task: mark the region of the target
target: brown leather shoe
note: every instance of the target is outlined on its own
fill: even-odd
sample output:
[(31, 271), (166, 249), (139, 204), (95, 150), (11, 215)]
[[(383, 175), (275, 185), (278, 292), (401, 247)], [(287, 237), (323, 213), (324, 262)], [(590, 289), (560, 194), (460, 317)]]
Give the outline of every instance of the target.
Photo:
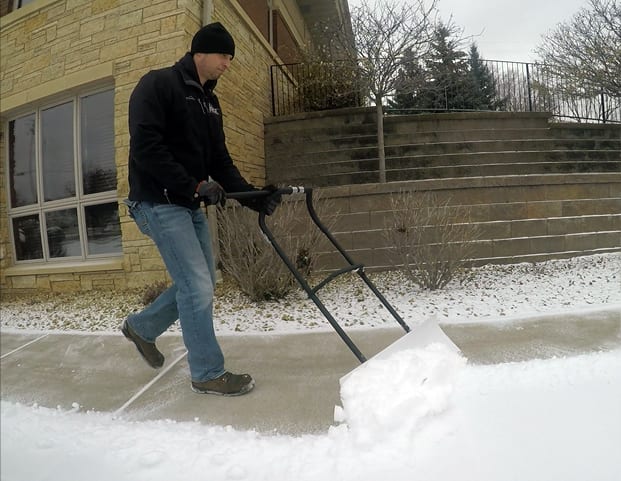
[(138, 336), (128, 323), (126, 319), (121, 326), (121, 331), (126, 338), (134, 343), (139, 352), (145, 361), (153, 368), (160, 368), (163, 366), (165, 358), (161, 352), (157, 348), (155, 344), (144, 340)]
[(202, 394), (215, 394), (225, 396), (237, 396), (247, 393), (253, 389), (254, 385), (254, 381), (250, 375), (246, 374), (233, 374), (229, 372), (226, 372), (216, 379), (200, 382), (192, 381), (191, 386), (194, 392)]

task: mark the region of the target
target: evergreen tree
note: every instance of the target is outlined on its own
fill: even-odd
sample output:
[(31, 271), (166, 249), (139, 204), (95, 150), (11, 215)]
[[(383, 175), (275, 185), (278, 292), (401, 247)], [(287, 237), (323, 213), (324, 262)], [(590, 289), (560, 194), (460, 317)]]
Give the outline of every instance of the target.
[(499, 110), (505, 107), (506, 100), (497, 98), (496, 83), (490, 70), (481, 58), (476, 45), (472, 44), (468, 55), (460, 47), (461, 40), (455, 37), (456, 27), (441, 24), (435, 30), (428, 57), (422, 64), (416, 61), (414, 55), (406, 56), (404, 64), (399, 73), (394, 96), (389, 102), (389, 107), (393, 109), (402, 109), (432, 111), (463, 110)]
[(501, 110), (505, 104), (505, 100), (497, 97), (496, 87), (496, 83), (491, 72), (480, 56), (476, 44), (472, 44), (470, 50), (468, 63), (469, 63), (470, 96), (468, 108), (474, 110)]
[(404, 108), (437, 111), (451, 110), (468, 108), (468, 103), (470, 84), (467, 54), (458, 48), (461, 40), (454, 38), (456, 30), (454, 26), (441, 24), (435, 29), (431, 45), (429, 57), (425, 61), (422, 67), (417, 64), (409, 64), (400, 71), (400, 76), (393, 101), (389, 104), (393, 109)]
[(423, 100), (427, 108), (452, 110), (464, 108), (464, 103), (466, 99), (464, 88), (466, 84), (468, 65), (466, 55), (463, 51), (459, 50), (459, 41), (453, 38), (453, 32), (446, 26), (441, 24), (436, 31), (435, 39), (432, 44), (433, 50), (428, 66), (432, 79), (431, 88), (423, 93)]
[(403, 63), (397, 75), (395, 86), (395, 93), (393, 97), (388, 99), (387, 103), (389, 108), (394, 109), (411, 109), (417, 107), (417, 93), (421, 91), (428, 81), (426, 68), (412, 52), (407, 52), (404, 56)]

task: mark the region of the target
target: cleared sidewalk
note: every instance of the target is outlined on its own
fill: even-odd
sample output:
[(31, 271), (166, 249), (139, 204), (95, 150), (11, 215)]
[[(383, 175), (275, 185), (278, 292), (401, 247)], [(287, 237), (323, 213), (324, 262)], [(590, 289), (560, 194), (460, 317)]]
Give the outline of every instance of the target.
[[(190, 390), (185, 351), (180, 334), (168, 334), (158, 340), (158, 346), (167, 358), (163, 369), (153, 370), (144, 363), (133, 346), (120, 334), (26, 334), (2, 331), (0, 337), (1, 370), (0, 375), (1, 398), (7, 401), (68, 409), (79, 405), (80, 411), (112, 412), (123, 419), (134, 420), (166, 419), (232, 426), (236, 428), (291, 434), (322, 432), (332, 425), (334, 405), (340, 404), (339, 379), (358, 365), (358, 361), (334, 331), (273, 335), (228, 335), (219, 337), (227, 362), (227, 370), (249, 372), (256, 380), (256, 388), (248, 395), (232, 398), (195, 394)], [(548, 316), (498, 323), (445, 325), (443, 329), (460, 348), (471, 364), (485, 364), (572, 355), (621, 347), (621, 306), (617, 306), (559, 317)], [(370, 357), (404, 334), (399, 328), (353, 331), (349, 333), (364, 354)]]

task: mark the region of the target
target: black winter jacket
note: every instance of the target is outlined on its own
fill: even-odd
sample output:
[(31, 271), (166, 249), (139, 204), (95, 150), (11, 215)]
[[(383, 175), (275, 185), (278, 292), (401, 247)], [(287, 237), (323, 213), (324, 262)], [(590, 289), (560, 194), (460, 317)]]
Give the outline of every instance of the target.
[(148, 72), (139, 82), (131, 95), (129, 103), (129, 129), (130, 135), (129, 174), (130, 200), (160, 203), (172, 203), (192, 208), (199, 207), (200, 200), (194, 195), (197, 184), (210, 176), (222, 185), (226, 192), (253, 190), (253, 186), (244, 179), (233, 162), (226, 146), (220, 106), (217, 97), (212, 93), (217, 81), (209, 81), (201, 87), (192, 54), (188, 53), (173, 66)]

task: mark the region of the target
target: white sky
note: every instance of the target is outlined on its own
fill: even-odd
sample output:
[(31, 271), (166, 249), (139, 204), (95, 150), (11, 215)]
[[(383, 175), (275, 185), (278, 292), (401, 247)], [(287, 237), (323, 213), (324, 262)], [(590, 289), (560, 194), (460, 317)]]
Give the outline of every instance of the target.
[[(551, 30), (559, 23), (568, 21), (579, 9), (588, 5), (588, 0), (438, 0), (440, 16), (446, 22), (452, 14), (455, 25), (463, 27), (465, 36), (477, 35), (474, 40), (478, 47), (481, 57), (485, 59), (531, 62), (537, 60), (533, 50), (540, 44), (541, 36)], [(350, 7), (360, 4), (360, 0), (348, 0)]]

